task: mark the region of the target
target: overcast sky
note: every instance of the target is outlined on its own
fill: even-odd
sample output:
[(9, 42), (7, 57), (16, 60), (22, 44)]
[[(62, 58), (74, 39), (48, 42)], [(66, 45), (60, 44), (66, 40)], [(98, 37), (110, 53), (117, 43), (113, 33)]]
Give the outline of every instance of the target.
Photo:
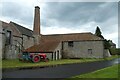
[(40, 7), (41, 17), (41, 33), (44, 34), (56, 34), (71, 33), (75, 33), (90, 32), (95, 33), (96, 28), (98, 25), (102, 32), (102, 35), (107, 39), (113, 40), (117, 45), (118, 43), (118, 3), (116, 2), (77, 2), (62, 2), (59, 0), (59, 2), (41, 2), (38, 0), (14, 0), (8, 1), (10, 0), (5, 0), (0, 3), (0, 10), (2, 13), (0, 16), (0, 20), (7, 22), (13, 21), (32, 30), (33, 28), (34, 6), (38, 6)]

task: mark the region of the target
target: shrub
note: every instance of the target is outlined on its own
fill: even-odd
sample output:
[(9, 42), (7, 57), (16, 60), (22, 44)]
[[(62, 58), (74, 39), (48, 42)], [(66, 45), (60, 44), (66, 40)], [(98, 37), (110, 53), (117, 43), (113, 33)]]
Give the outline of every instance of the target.
[(120, 55), (120, 48), (110, 48), (110, 51), (111, 55)]

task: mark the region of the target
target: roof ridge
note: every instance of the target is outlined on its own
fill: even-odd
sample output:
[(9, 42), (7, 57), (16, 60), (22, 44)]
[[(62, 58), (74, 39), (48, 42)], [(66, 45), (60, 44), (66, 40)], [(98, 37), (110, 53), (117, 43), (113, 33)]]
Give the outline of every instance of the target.
[(52, 34), (42, 35), (45, 36), (55, 36), (62, 35), (66, 35), (79, 34), (94, 34), (90, 32), (84, 32), (82, 33), (72, 33), (60, 34)]
[(28, 30), (34, 32), (32, 30), (25, 27), (21, 25), (11, 21), (9, 22), (12, 23), (21, 27)]
[(8, 24), (10, 23), (0, 20), (0, 22), (2, 22)]
[(18, 24), (14, 22), (10, 21), (9, 25), (10, 23), (13, 24), (20, 32), (20, 33), (25, 35), (33, 37), (33, 31), (29, 29)]

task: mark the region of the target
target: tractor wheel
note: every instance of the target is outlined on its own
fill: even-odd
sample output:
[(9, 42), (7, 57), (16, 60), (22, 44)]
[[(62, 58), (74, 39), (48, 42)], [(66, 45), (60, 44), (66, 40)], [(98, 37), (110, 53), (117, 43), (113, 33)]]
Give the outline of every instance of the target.
[(45, 62), (48, 62), (50, 60), (47, 58), (46, 57)]
[(32, 58), (32, 61), (35, 63), (40, 61), (40, 57), (38, 55), (34, 55)]

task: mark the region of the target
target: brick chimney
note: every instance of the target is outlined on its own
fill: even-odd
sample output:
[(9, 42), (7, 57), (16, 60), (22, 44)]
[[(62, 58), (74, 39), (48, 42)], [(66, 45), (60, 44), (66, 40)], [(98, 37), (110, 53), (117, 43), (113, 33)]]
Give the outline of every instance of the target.
[(41, 36), (40, 33), (40, 7), (39, 6), (35, 6), (34, 21), (33, 28), (33, 32), (35, 39), (35, 44), (39, 44)]
[(40, 7), (39, 6), (35, 6), (34, 21), (33, 33), (36, 35), (40, 35)]

